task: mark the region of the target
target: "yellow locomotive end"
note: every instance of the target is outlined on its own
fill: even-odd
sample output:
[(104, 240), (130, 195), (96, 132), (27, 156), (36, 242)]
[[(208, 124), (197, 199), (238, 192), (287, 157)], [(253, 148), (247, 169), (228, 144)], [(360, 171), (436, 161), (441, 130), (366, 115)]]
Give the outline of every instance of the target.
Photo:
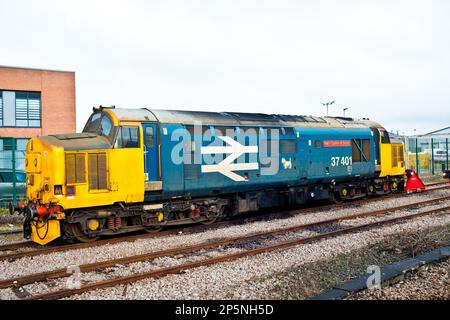
[(32, 241), (41, 245), (44, 245), (55, 240), (61, 236), (60, 221), (51, 219), (47, 221), (43, 218), (34, 218), (31, 223), (31, 239)]
[[(42, 138), (34, 138), (28, 141), (25, 160), (25, 169), (27, 176), (27, 203), (24, 209), (26, 218), (25, 221), (24, 236), (39, 244), (44, 245), (60, 237), (61, 231), (59, 219), (63, 217), (61, 213), (61, 208), (57, 205), (59, 201), (57, 193), (58, 190), (57, 185), (62, 185), (64, 175), (60, 174), (63, 163), (58, 162), (58, 156), (64, 154), (64, 149), (47, 143)], [(60, 170), (54, 170), (55, 168)]]
[(393, 192), (398, 190), (403, 191), (404, 189), (404, 183), (406, 176), (405, 151), (403, 142), (399, 139), (394, 138), (390, 138), (387, 132), (382, 130), (380, 140), (381, 162), (381, 168), (380, 177), (385, 179), (390, 182), (390, 188)]
[[(96, 211), (92, 211), (90, 219), (84, 219), (84, 208), (113, 206), (118, 203), (125, 204), (142, 202), (144, 198), (144, 165), (143, 161), (144, 147), (142, 142), (132, 147), (123, 147), (118, 140), (122, 129), (135, 128), (139, 141), (143, 141), (142, 132), (139, 122), (119, 121), (115, 115), (108, 110), (96, 110), (88, 125), (96, 127), (91, 131), (87, 130), (81, 133), (44, 136), (31, 139), (27, 146), (25, 161), (25, 169), (27, 176), (27, 202), (22, 210), (25, 215), (24, 236), (39, 244), (44, 245), (62, 236), (65, 239), (75, 238), (82, 241), (95, 239), (108, 228), (107, 219), (117, 214), (112, 210), (106, 210), (108, 217), (103, 217)], [(95, 120), (102, 119), (102, 126)]]

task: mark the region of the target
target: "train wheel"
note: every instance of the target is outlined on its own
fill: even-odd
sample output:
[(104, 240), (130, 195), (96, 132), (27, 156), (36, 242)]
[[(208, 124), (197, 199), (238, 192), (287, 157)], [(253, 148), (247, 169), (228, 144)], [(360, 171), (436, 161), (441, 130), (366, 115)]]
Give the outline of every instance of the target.
[(215, 214), (213, 213), (207, 214), (206, 217), (207, 219), (200, 222), (200, 223), (204, 225), (208, 225), (212, 224), (217, 221), (221, 219), (225, 210), (225, 207), (220, 207), (220, 209)]
[(217, 215), (213, 217), (211, 217), (206, 220), (201, 221), (200, 223), (204, 225), (209, 225), (217, 221), (218, 217)]
[(330, 196), (330, 199), (332, 203), (339, 204), (343, 202), (343, 200), (339, 192), (332, 192)]
[(79, 223), (70, 223), (72, 224), (68, 224), (68, 228), (69, 232), (73, 235), (75, 239), (79, 241), (84, 243), (97, 241), (100, 237), (99, 235), (88, 235), (83, 232)]
[(161, 231), (163, 228), (163, 226), (152, 226), (154, 227), (149, 227), (144, 230), (148, 233), (155, 233)]

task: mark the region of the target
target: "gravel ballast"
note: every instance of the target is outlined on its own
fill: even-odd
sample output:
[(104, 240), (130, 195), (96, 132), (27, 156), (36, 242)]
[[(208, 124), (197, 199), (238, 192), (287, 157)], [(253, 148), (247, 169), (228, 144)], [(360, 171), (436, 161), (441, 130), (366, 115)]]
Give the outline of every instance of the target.
[(450, 300), (450, 278), (449, 274), (450, 266), (450, 259), (448, 259), (444, 261), (426, 266), (417, 271), (406, 274), (404, 279), (398, 283), (391, 286), (384, 286), (380, 289), (370, 290), (365, 290), (350, 297), (349, 300), (434, 300)]
[[(122, 286), (84, 294), (79, 297), (125, 299), (233, 298), (264, 298), (273, 286), (267, 283), (263, 284), (253, 281), (259, 277), (267, 277), (274, 273), (285, 270), (290, 267), (325, 258), (369, 244), (387, 235), (416, 229), (450, 224), (449, 214), (444, 216), (428, 217), (395, 226), (390, 226), (353, 235), (346, 235), (312, 244), (302, 245), (291, 249), (259, 255), (255, 257), (245, 258), (238, 261), (188, 270), (184, 274), (167, 276), (161, 279), (141, 281), (135, 284), (129, 284), (125, 294)], [(91, 248), (20, 259), (10, 263), (5, 261), (0, 263), (1, 279), (27, 274), (63, 268), (69, 265), (76, 265), (149, 252), (185, 245), (189, 245), (219, 238), (231, 237), (301, 224), (400, 205), (450, 195), (450, 191), (442, 190), (430, 194), (414, 195), (402, 198), (392, 199), (336, 210), (296, 216), (290, 218), (257, 222), (194, 234), (185, 234), (160, 238), (146, 239)], [(104, 279), (112, 276), (146, 271), (183, 262), (187, 259), (194, 259), (195, 255), (190, 257), (177, 259), (165, 257), (159, 262), (142, 262), (128, 266), (113, 268), (106, 273), (83, 275), (83, 279), (96, 280)], [(374, 221), (383, 217), (373, 217), (346, 222), (341, 226), (347, 226)], [(277, 238), (279, 241), (302, 235), (312, 234), (322, 230), (312, 230)], [(10, 299), (16, 297), (9, 289), (0, 291), (0, 299)], [(34, 284), (29, 286), (30, 292), (46, 290), (46, 284)], [(414, 213), (409, 211), (391, 214), (390, 217)], [(228, 248), (223, 254), (231, 250), (239, 250), (239, 248)], [(427, 207), (419, 210), (428, 210), (432, 207)], [(210, 252), (207, 254), (214, 255), (218, 253)], [(57, 280), (53, 285), (59, 286)], [(444, 206), (445, 203), (433, 206)]]
[(317, 212), (297, 215), (289, 218), (255, 222), (251, 223), (212, 230), (194, 234), (185, 234), (146, 239), (141, 239), (131, 242), (124, 242), (83, 249), (73, 250), (32, 257), (25, 257), (12, 262), (0, 261), (0, 279), (5, 279), (33, 273), (37, 270), (41, 272), (64, 268), (70, 265), (78, 265), (97, 262), (127, 256), (140, 254), (182, 246), (186, 246), (216, 239), (235, 237), (257, 232), (267, 231), (299, 224), (305, 224), (358, 213), (383, 209), (450, 195), (450, 190), (440, 190), (432, 193), (422, 194), (416, 194), (405, 197), (370, 203), (359, 206), (351, 206), (332, 211)]
[(236, 261), (188, 270), (184, 274), (176, 275), (170, 275), (160, 279), (149, 279), (127, 285), (126, 295), (122, 294), (125, 286), (121, 286), (89, 292), (69, 299), (266, 299), (277, 284), (269, 281), (260, 281), (261, 279), (268, 278), (273, 274), (303, 264), (333, 257), (341, 253), (348, 253), (354, 250), (380, 241), (383, 237), (402, 232), (406, 232), (434, 226), (450, 225), (450, 216), (446, 215), (441, 217), (425, 218), (400, 225), (396, 225), (349, 235), (342, 236), (310, 244), (297, 246), (291, 249), (262, 254), (254, 257), (244, 258)]

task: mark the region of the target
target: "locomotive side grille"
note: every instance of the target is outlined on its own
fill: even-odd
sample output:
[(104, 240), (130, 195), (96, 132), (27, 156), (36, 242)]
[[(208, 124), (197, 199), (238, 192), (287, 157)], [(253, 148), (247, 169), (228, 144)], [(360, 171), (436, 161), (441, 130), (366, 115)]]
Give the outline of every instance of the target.
[(398, 161), (398, 151), (397, 146), (394, 145), (393, 144), (391, 149), (392, 151), (392, 158), (391, 156), (392, 162), (392, 167), (397, 167)]
[(392, 167), (399, 167), (403, 165), (404, 159), (404, 154), (403, 145), (392, 145)]
[(99, 189), (107, 189), (107, 173), (106, 154), (104, 153), (100, 153), (102, 154), (98, 154), (98, 177)]
[(403, 161), (405, 161), (404, 156), (404, 146), (402, 145), (400, 146), (399, 147), (399, 161), (405, 162)]
[(85, 169), (85, 154), (66, 154), (65, 164), (66, 170), (66, 184), (82, 183), (86, 182)]
[(90, 190), (100, 190), (107, 189), (107, 174), (106, 153), (101, 153), (95, 154), (91, 153), (88, 155), (89, 187)]
[(73, 154), (66, 154), (66, 183), (68, 184), (72, 184), (76, 182), (76, 174), (75, 155)]

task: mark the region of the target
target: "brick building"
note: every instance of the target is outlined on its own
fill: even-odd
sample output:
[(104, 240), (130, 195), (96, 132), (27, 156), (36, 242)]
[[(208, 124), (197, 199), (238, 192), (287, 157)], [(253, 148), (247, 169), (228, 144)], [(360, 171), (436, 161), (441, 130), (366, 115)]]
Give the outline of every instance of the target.
[[(4, 152), (12, 150), (11, 141), (10, 137), (17, 138), (18, 159), (20, 159), (27, 142), (28, 138), (36, 136), (76, 132), (75, 80), (75, 72), (14, 67), (0, 66), (0, 168), (8, 167)], [(18, 166), (19, 170), (22, 166), (19, 160)]]

